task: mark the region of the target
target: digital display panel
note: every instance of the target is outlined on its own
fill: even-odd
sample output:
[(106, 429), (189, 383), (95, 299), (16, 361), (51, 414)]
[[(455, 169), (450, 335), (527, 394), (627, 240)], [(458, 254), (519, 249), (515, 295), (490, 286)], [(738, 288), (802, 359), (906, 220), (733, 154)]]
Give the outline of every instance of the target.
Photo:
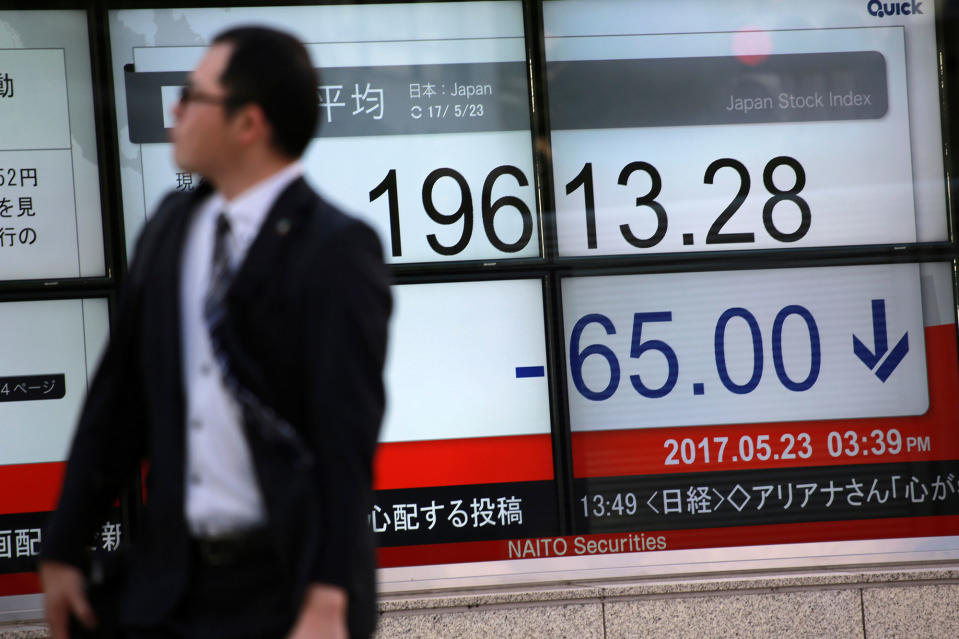
[(107, 340), (109, 330), (108, 305), (106, 299), (0, 302), (0, 325), (18, 338), (6, 344), (0, 368), (0, 482), (4, 489), (0, 492), (0, 595), (27, 594), (39, 591), (36, 576), (32, 572), (42, 539), (41, 528), (49, 512), (55, 507), (75, 426), (88, 386)]
[(883, 266), (670, 274), (651, 276), (606, 276), (564, 280), (564, 314), (569, 357), (570, 414), (573, 431), (722, 423), (849, 418), (923, 414), (929, 406), (919, 284), (918, 265)]
[[(127, 247), (164, 193), (193, 190), (199, 178), (175, 167), (167, 138), (180, 90), (214, 34), (236, 24), (260, 21), (292, 32), (306, 42), (319, 73), (320, 128), (303, 161), (308, 179), (331, 201), (372, 224), (392, 264), (542, 257), (533, 166), (527, 74), (547, 73), (556, 238), (559, 257), (906, 244), (949, 240), (934, 12), (879, 16), (864, 2), (569, 1), (544, 3), (545, 70), (527, 61), (521, 2), (479, 2), (215, 9), (116, 10), (109, 13)], [(950, 265), (909, 264), (724, 271), (739, 266), (717, 253), (711, 272), (590, 276), (589, 265), (562, 278), (561, 294), (545, 303), (542, 278), (397, 284), (386, 376), (389, 398), (376, 465), (376, 501), (369, 515), (383, 567), (745, 545), (959, 534), (959, 436), (953, 434), (959, 381)], [(555, 481), (551, 418), (546, 349), (549, 336), (565, 345), (566, 405), (572, 433), (573, 484)], [(572, 491), (572, 521), (560, 532), (558, 483)], [(544, 314), (557, 320), (548, 336)]]
[(395, 303), (385, 377), (388, 391), (387, 409), (376, 462), (376, 502), (369, 518), (380, 547), (381, 567), (485, 559), (507, 539), (556, 535), (557, 519), (547, 378), (542, 281), (526, 279), (397, 285), (393, 287)]
[(166, 191), (194, 189), (199, 177), (181, 171), (173, 163), (167, 132), (173, 124), (171, 111), (187, 76), (214, 35), (230, 26), (251, 22), (264, 23), (292, 32), (306, 43), (320, 72), (320, 127), (303, 160), (308, 179), (332, 202), (369, 222), (379, 233), (388, 260), (395, 263), (539, 257), (541, 251), (533, 172), (527, 73), (521, 2), (467, 2), (345, 6), (110, 11), (110, 28), (121, 157), (121, 171), (128, 251), (146, 217)]
[(85, 11), (0, 11), (0, 121), (3, 129), (0, 135), (0, 280), (53, 279), (104, 276), (105, 267), (87, 19)]
[(956, 534), (959, 530), (959, 437), (955, 399), (959, 386), (951, 264), (889, 264), (876, 265), (565, 278), (563, 291), (576, 508), (574, 527), (584, 533), (656, 532), (656, 550), (757, 544)]
[(890, 244), (948, 240), (934, 8), (888, 16), (867, 2), (820, 0), (800, 3), (671, 1), (545, 1), (544, 14), (558, 248), (561, 256), (577, 256)]

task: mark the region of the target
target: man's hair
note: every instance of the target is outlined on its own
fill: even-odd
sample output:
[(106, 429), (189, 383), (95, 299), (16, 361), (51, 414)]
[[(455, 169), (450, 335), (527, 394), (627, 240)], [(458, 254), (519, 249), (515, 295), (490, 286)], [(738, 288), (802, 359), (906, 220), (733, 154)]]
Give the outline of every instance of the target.
[(315, 133), (319, 118), (318, 75), (303, 44), (292, 35), (269, 28), (248, 26), (229, 29), (216, 36), (212, 43), (232, 45), (233, 51), (219, 82), (226, 88), (229, 97), (226, 107), (229, 114), (245, 104), (254, 103), (261, 107), (272, 129), (272, 144), (278, 151), (292, 158), (299, 158)]

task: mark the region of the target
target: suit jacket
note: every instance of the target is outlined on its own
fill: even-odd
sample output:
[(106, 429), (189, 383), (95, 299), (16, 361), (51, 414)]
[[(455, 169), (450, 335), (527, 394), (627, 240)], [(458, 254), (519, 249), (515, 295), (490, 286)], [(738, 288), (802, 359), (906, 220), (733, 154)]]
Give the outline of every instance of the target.
[[(227, 342), (237, 345), (234, 371), (241, 382), (292, 426), (313, 453), (312, 486), (296, 488), (292, 472), (257, 440), (249, 443), (278, 551), (303, 588), (309, 581), (340, 585), (350, 593), (350, 632), (357, 637), (371, 633), (375, 619), (374, 550), (367, 519), (372, 498), (372, 461), (384, 404), (382, 377), (391, 300), (378, 237), (369, 227), (326, 203), (300, 178), (289, 185), (276, 200), (227, 293)], [(185, 407), (181, 366), (179, 291), (181, 255), (189, 219), (210, 189), (207, 185), (190, 194), (170, 194), (145, 226), (122, 290), (111, 339), (92, 384), (74, 438), (59, 505), (44, 534), (43, 557), (81, 565), (86, 544), (125, 479), (134, 473), (143, 459), (149, 463), (145, 515), (136, 532), (128, 578), (120, 604), (120, 622), (136, 625), (156, 624), (173, 610), (190, 576), (189, 535), (184, 515), (185, 467)]]

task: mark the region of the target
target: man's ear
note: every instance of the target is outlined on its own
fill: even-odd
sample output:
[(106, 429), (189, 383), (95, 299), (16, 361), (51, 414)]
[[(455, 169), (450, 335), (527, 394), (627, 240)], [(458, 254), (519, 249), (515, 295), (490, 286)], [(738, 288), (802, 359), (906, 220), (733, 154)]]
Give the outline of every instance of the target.
[(234, 130), (235, 139), (243, 146), (248, 146), (256, 144), (262, 141), (269, 144), (271, 137), (271, 127), (260, 105), (253, 103), (242, 106), (234, 112), (232, 119), (232, 126)]

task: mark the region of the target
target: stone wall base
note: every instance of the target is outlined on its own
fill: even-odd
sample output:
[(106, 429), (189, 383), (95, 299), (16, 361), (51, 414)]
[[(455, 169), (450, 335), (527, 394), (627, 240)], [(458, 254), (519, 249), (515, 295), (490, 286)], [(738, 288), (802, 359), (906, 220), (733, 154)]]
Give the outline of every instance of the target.
[(959, 564), (818, 572), (800, 572), (733, 576), (623, 581), (518, 589), (411, 596), (389, 596), (382, 598), (378, 639), (420, 638), (453, 639), (503, 638), (584, 639), (706, 639), (735, 637), (739, 639), (799, 638), (862, 639), (907, 638), (911, 639), (959, 637)]
[[(389, 595), (381, 598), (378, 639), (479, 639), (483, 638), (574, 639), (711, 639), (715, 638), (766, 639), (777, 637), (820, 639), (940, 639), (959, 636), (959, 563), (935, 565), (732, 575), (633, 580), (409, 595)], [(39, 639), (49, 637), (46, 627), (37, 621), (0, 625), (0, 639)]]

